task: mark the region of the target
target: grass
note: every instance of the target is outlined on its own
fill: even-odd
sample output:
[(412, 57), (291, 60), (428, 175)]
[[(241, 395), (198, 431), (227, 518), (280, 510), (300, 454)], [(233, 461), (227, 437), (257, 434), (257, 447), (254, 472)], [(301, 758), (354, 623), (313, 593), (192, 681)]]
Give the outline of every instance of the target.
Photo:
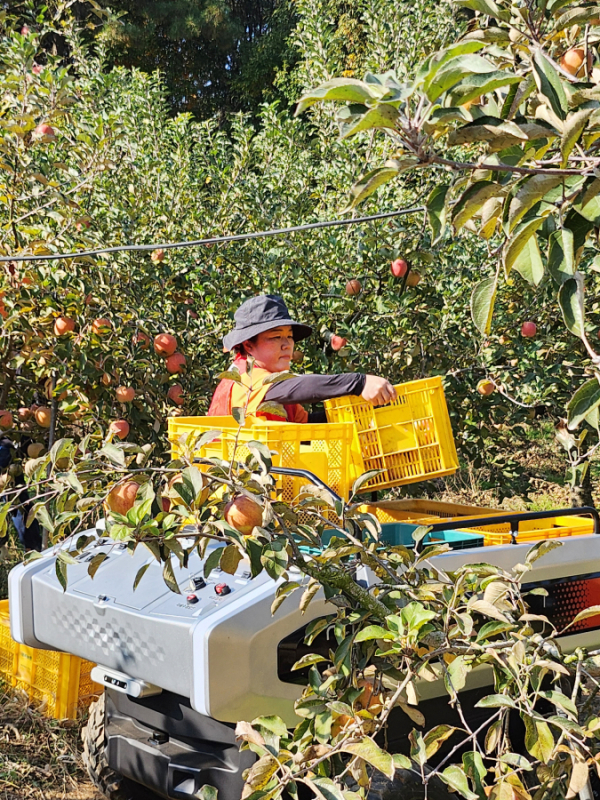
[(101, 798), (87, 778), (80, 756), (80, 730), (83, 720), (67, 720), (59, 721), (48, 718), (30, 706), (26, 697), (13, 692), (0, 682), (0, 800), (94, 800)]

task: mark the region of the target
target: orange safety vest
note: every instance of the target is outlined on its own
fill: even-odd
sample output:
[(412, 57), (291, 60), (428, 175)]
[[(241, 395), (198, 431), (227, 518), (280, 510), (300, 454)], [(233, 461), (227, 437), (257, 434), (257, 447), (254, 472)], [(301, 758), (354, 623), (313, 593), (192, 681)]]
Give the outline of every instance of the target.
[[(302, 423), (308, 422), (308, 412), (299, 404), (288, 404), (284, 405), (288, 417), (257, 410), (264, 401), (271, 384), (263, 384), (264, 378), (271, 374), (269, 371), (254, 365), (251, 378), (246, 372), (246, 359), (238, 354), (234, 360), (234, 365), (239, 370), (243, 384), (227, 379), (222, 380), (218, 385), (213, 396), (208, 413), (209, 416), (220, 416), (231, 415), (232, 407), (243, 407), (247, 405), (247, 414), (262, 417), (269, 420)], [(248, 390), (250, 390), (250, 394), (248, 398)]]

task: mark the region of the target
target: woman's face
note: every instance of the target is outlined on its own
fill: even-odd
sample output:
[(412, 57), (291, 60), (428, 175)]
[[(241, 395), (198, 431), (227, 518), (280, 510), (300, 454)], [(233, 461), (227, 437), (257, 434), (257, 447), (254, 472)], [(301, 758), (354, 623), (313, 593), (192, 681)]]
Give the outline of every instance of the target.
[(281, 326), (259, 334), (255, 341), (244, 341), (245, 352), (254, 358), (257, 366), (274, 373), (288, 370), (294, 347), (293, 330), (291, 326)]

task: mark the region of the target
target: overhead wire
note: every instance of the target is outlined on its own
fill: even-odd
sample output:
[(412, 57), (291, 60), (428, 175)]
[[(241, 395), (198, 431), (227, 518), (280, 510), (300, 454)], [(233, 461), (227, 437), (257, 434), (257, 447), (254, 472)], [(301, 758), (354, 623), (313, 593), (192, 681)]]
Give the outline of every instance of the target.
[(425, 206), (416, 206), (411, 208), (401, 209), (363, 217), (331, 220), (269, 230), (187, 241), (153, 244), (121, 245), (105, 248), (97, 248), (90, 250), (65, 253), (58, 253), (27, 255), (17, 253), (10, 256), (0, 256), (0, 263), (19, 261), (45, 261), (89, 257), (119, 252), (146, 251), (193, 247), (277, 236), (293, 233), (337, 226), (346, 226), (411, 214), (425, 211)]

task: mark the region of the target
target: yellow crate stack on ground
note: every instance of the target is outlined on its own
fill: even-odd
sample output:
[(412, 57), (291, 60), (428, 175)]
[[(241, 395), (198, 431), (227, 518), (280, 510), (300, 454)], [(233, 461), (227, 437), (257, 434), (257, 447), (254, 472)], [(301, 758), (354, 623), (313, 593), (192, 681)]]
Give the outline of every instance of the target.
[(449, 475), (458, 469), (458, 460), (440, 376), (396, 385), (397, 399), (389, 405), (377, 407), (357, 396), (348, 396), (324, 402), (329, 423), (349, 422), (355, 426), (352, 446), (352, 475), (354, 479), (369, 470), (382, 469), (382, 473), (368, 482), (362, 490), (377, 490)]
[(95, 665), (76, 656), (61, 652), (41, 650), (16, 643), (10, 635), (8, 599), (0, 602), (0, 677), (10, 686), (24, 691), (32, 701), (40, 705), (47, 715), (58, 719), (77, 718), (79, 710), (85, 708), (103, 691), (102, 687), (92, 681), (90, 677), (91, 670)]
[[(592, 518), (581, 516), (556, 516), (558, 517), (535, 520), (522, 521), (518, 523), (518, 532), (515, 539), (519, 543), (533, 543), (539, 540), (588, 534), (593, 533), (594, 526)], [(512, 543), (512, 537), (509, 523), (503, 523), (492, 526), (476, 526), (476, 518), (467, 521), (464, 530), (468, 532), (478, 531), (484, 533), (484, 546), (490, 546)]]
[[(327, 424), (299, 424), (264, 420), (249, 416), (241, 430), (231, 416), (183, 417), (169, 418), (168, 434), (173, 456), (176, 458), (189, 434), (198, 435), (214, 430), (222, 432), (219, 438), (198, 448), (196, 457), (244, 461), (249, 453), (247, 443), (254, 440), (265, 444), (271, 452), (274, 466), (309, 470), (322, 480), (341, 497), (347, 498), (351, 487), (350, 464), (350, 451), (353, 435), (353, 426), (347, 423)], [(308, 482), (304, 479), (288, 476), (275, 476), (281, 499), (289, 503), (298, 497), (301, 487)]]

